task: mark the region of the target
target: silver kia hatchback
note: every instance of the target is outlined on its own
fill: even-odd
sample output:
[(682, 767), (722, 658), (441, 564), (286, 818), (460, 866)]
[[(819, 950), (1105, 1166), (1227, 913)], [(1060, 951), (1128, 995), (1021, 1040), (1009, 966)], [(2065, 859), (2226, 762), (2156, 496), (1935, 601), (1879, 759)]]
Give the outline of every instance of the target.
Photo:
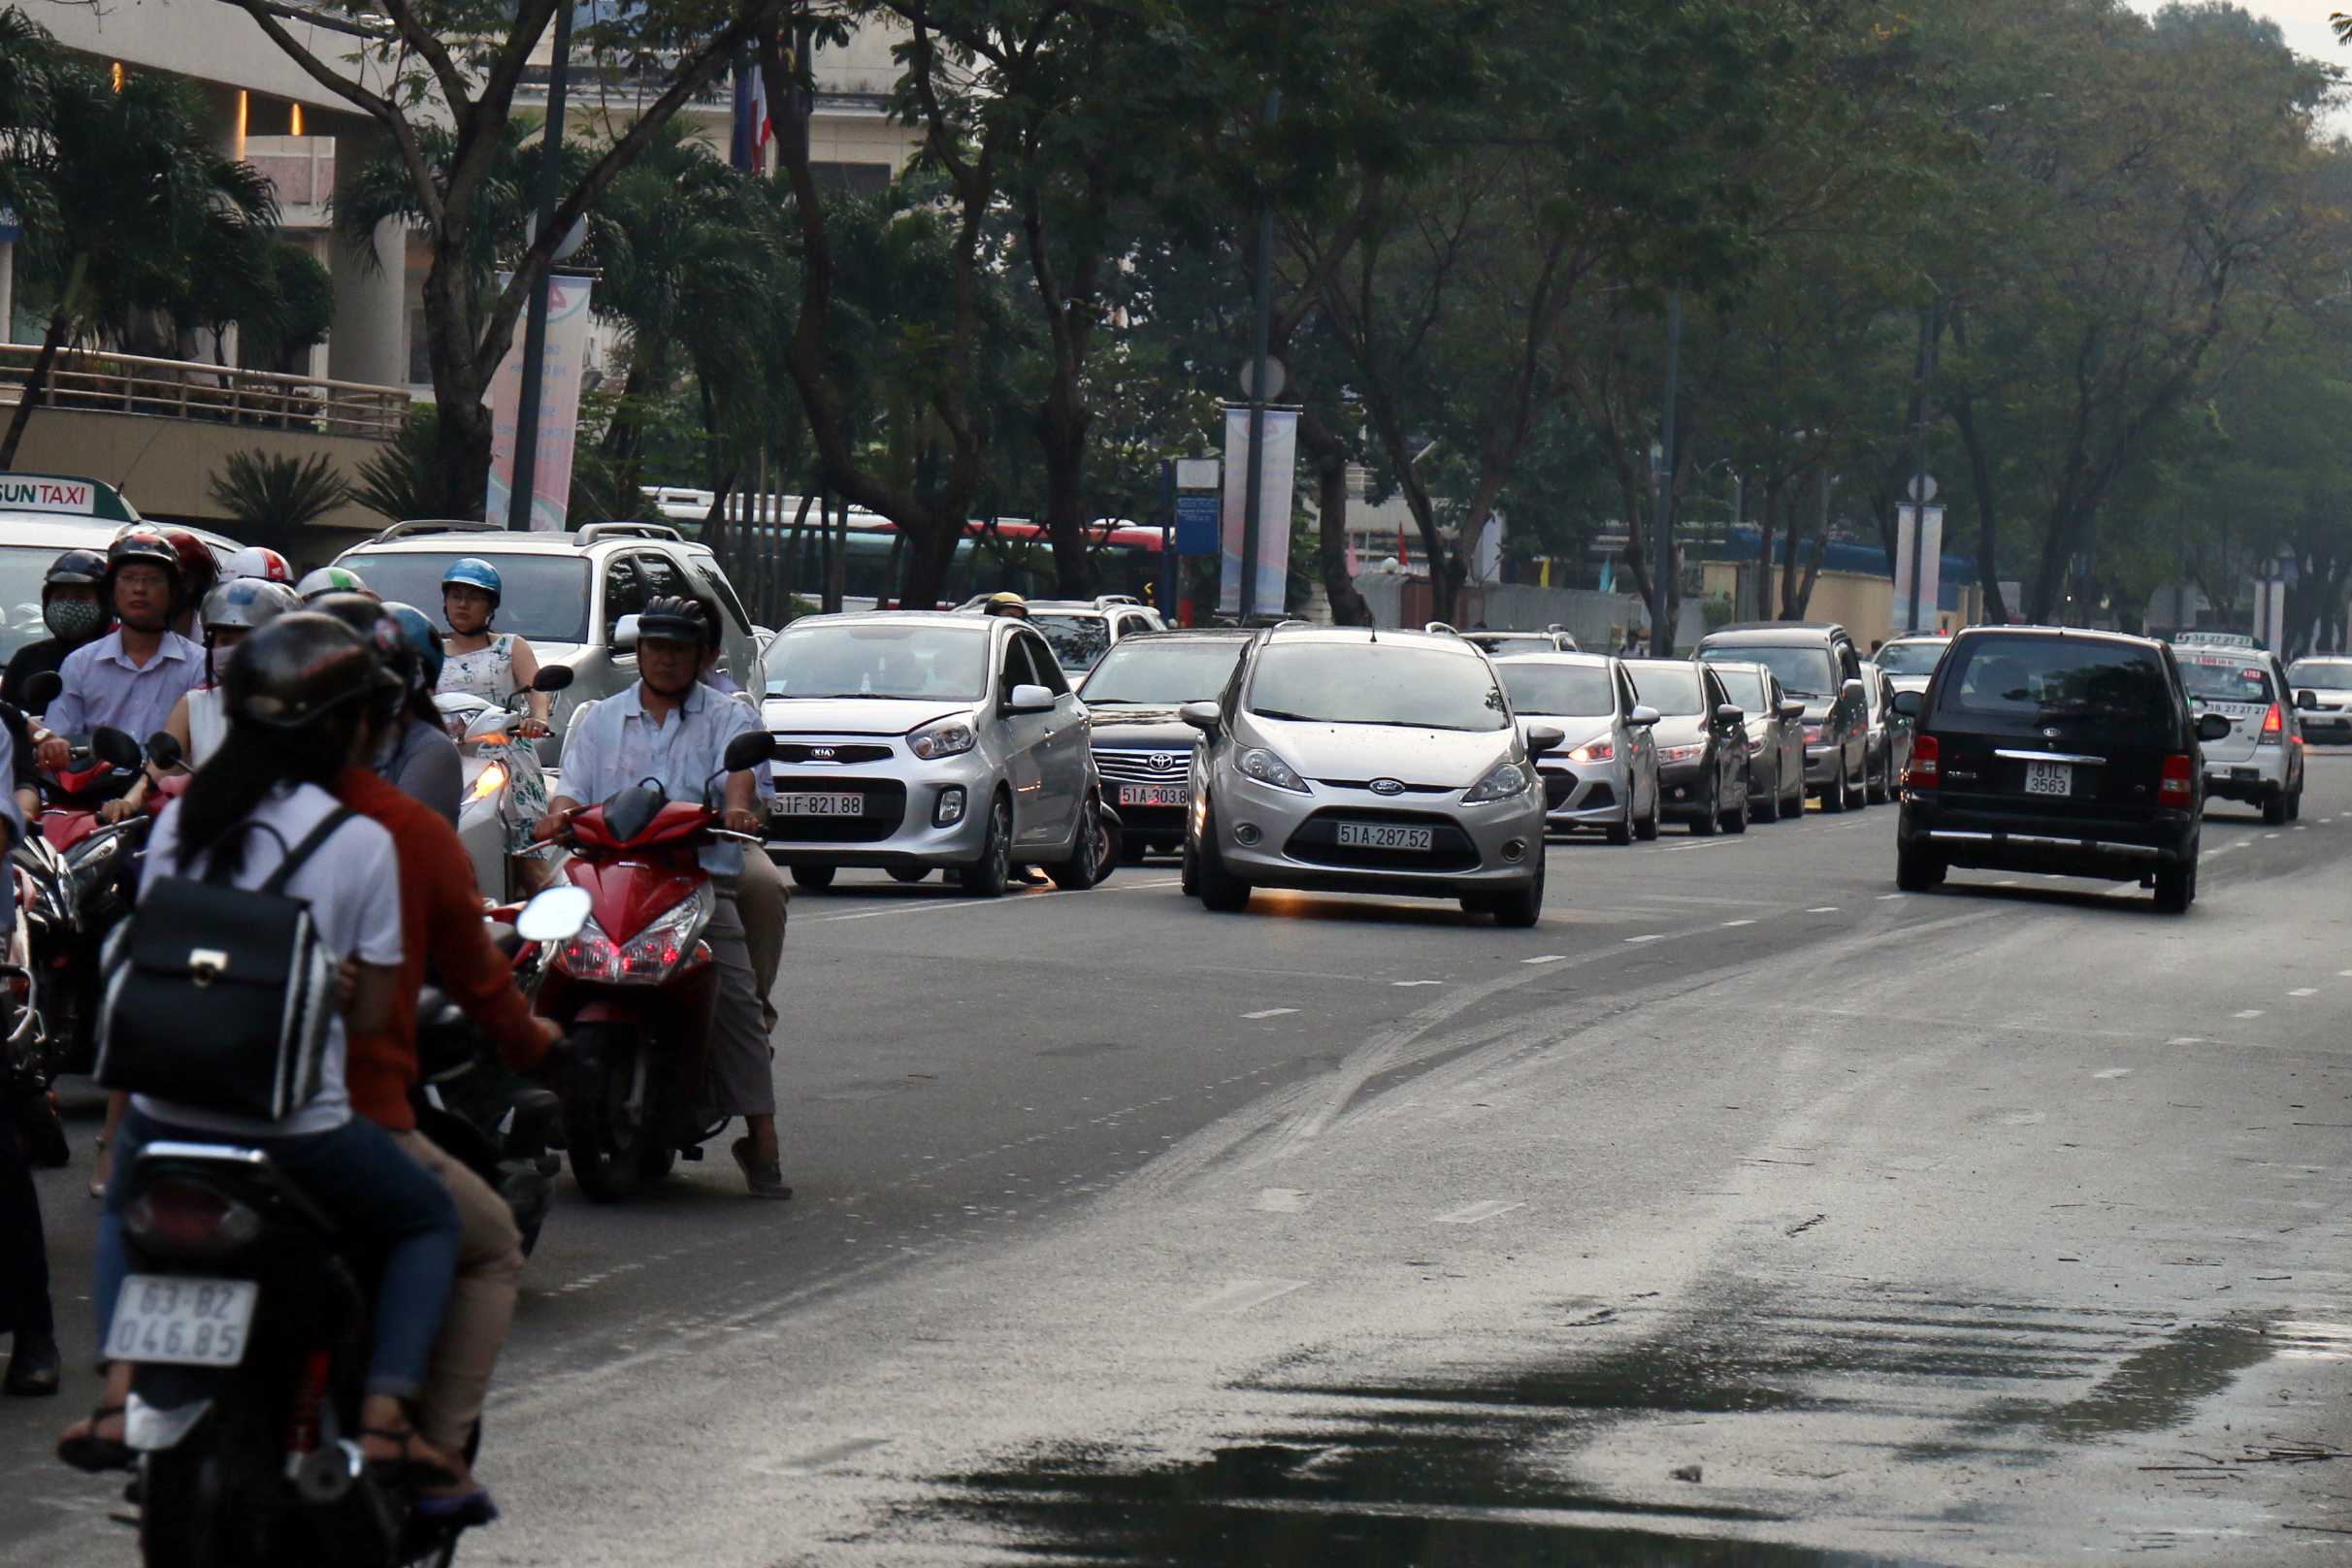
[(1496, 667), (1520, 726), (1543, 724), (1558, 727), (1567, 737), (1564, 748), (1541, 760), (1549, 829), (1557, 833), (1579, 829), (1598, 830), (1616, 846), (1657, 837), (1660, 816), (1658, 767), (1652, 730), (1661, 717), (1657, 709), (1640, 704), (1620, 662), (1613, 656), (1555, 652), (1496, 659)]
[(1269, 629), (1249, 644), (1222, 700), (1185, 704), (1181, 716), (1204, 734), (1191, 768), (1184, 883), (1211, 910), (1239, 911), (1258, 887), (1454, 898), (1508, 927), (1533, 927), (1541, 917), (1545, 887), (1545, 789), (1534, 763), (1565, 738), (1555, 726), (1532, 724), (1523, 737), (1493, 665), (1481, 651), (1454, 636), (1317, 627), (1294, 623)]

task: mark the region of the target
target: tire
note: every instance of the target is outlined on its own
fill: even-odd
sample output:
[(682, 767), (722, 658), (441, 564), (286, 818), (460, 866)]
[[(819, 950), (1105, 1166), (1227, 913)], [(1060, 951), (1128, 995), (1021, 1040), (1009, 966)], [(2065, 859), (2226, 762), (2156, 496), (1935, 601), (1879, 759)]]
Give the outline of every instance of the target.
[(1801, 821), (1806, 811), (1807, 796), (1803, 781), (1803, 766), (1801, 757), (1792, 772), (1793, 786), (1782, 799), (1780, 812), (1782, 821)]
[(1870, 799), (1867, 786), (1868, 772), (1868, 763), (1866, 754), (1862, 780), (1858, 782), (1849, 779), (1844, 782), (1845, 798), (1847, 809), (1857, 811), (1866, 809)]
[(1539, 857), (1534, 881), (1521, 892), (1497, 896), (1486, 901), (1486, 907), (1491, 912), (1498, 927), (1520, 930), (1531, 929), (1538, 925), (1543, 912), (1547, 875), (1545, 860)]
[(1744, 784), (1741, 794), (1740, 803), (1723, 817), (1722, 826), (1727, 833), (1736, 834), (1745, 833), (1748, 828), (1752, 802), (1752, 794)]
[(1204, 823), (1202, 833), (1195, 850), (1195, 876), (1198, 897), (1204, 907), (1214, 912), (1230, 913), (1244, 911), (1253, 892), (1249, 884), (1234, 876), (1225, 866), (1216, 846), (1216, 823), (1212, 814)]
[(1923, 893), (1932, 891), (1942, 885), (1947, 873), (1944, 863), (1926, 852), (1898, 846), (1897, 885), (1899, 890), (1908, 893)]
[(1719, 775), (1711, 787), (1711, 794), (1707, 804), (1689, 823), (1689, 833), (1695, 836), (1713, 836), (1720, 831), (1722, 824)]
[(1189, 836), (1180, 850), (1180, 892), (1185, 897), (1191, 898), (1199, 895), (1196, 853)]
[(1776, 792), (1765, 796), (1759, 801), (1754, 795), (1754, 782), (1751, 777), (1749, 788), (1756, 822), (1768, 824), (1778, 822), (1782, 814), (1782, 801), (1778, 790), (1779, 781), (1776, 777)]
[(2160, 912), (2174, 915), (2185, 914), (2195, 900), (2197, 893), (2197, 862), (2193, 856), (2186, 864), (2160, 866), (2156, 871), (2155, 905)]
[(1867, 803), (1885, 804), (1891, 801), (1892, 750), (1890, 745), (1882, 754), (1878, 774), (1867, 786)]
[(1102, 862), (1105, 839), (1098, 807), (1091, 800), (1082, 805), (1079, 821), (1073, 833), (1072, 856), (1068, 861), (1047, 866), (1047, 874), (1062, 891), (1085, 891), (1096, 885), (1105, 873)]
[(218, 1409), (173, 1448), (144, 1455), (139, 1467), (141, 1561), (147, 1568), (230, 1568), (249, 1562), (283, 1561), (282, 1519), (276, 1504), (279, 1481), (260, 1459), (271, 1452), (272, 1440), (255, 1419), (237, 1419), (238, 1411), (250, 1409), (250, 1390), (238, 1390), (225, 1410)]
[(1614, 846), (1628, 846), (1633, 842), (1635, 828), (1631, 815), (1631, 804), (1628, 800), (1624, 819), (1620, 823), (1609, 825), (1605, 830), (1606, 842)]
[(1122, 865), (1126, 863), (1125, 831), (1112, 812), (1097, 806), (1098, 848), (1096, 858), (1095, 885), (1102, 883)]
[(2300, 820), (2303, 790), (2300, 783), (2287, 798), (2287, 814), (2290, 821)]
[(576, 1183), (592, 1201), (610, 1204), (633, 1196), (644, 1183), (652, 1158), (645, 1124), (629, 1122), (622, 1103), (633, 1086), (637, 1043), (633, 1030), (611, 1026), (593, 1026), (581, 1032), (579, 1052), (565, 1086), (562, 1110), (567, 1157)]
[(791, 878), (797, 887), (811, 891), (822, 891), (833, 885), (836, 874), (836, 867), (823, 865), (795, 865), (790, 869)]
[(1822, 810), (1826, 813), (1841, 813), (1846, 809), (1846, 784), (1841, 762), (1832, 780), (1823, 787), (1820, 796)]
[(992, 800), (988, 830), (981, 857), (973, 866), (957, 868), (954, 874), (962, 891), (978, 898), (1001, 898), (1005, 893), (1011, 877), (1011, 809), (1008, 801), (1000, 795)]
[(1652, 809), (1649, 816), (1634, 826), (1635, 838), (1645, 842), (1656, 841), (1660, 833), (1660, 807), (1653, 794)]
[(2263, 821), (2270, 826), (2282, 826), (2290, 820), (2288, 799), (2283, 788), (2266, 797), (2262, 804)]
[(931, 868), (927, 866), (900, 866), (887, 867), (887, 874), (895, 881), (902, 885), (915, 885), (923, 883), (929, 877)]

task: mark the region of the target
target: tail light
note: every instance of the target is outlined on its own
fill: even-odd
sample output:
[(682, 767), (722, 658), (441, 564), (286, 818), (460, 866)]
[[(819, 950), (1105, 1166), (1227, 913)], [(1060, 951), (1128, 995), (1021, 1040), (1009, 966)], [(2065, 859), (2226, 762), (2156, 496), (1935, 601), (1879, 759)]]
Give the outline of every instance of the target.
[(1940, 741), (1936, 735), (1923, 734), (1915, 736), (1910, 764), (1903, 777), (1904, 786), (1915, 790), (1937, 788), (1940, 784)]
[(142, 1250), (161, 1256), (212, 1258), (228, 1256), (256, 1240), (261, 1230), (261, 1216), (254, 1210), (203, 1184), (185, 1179), (164, 1179), (146, 1186), (124, 1209), (122, 1220), (125, 1232)]
[(2167, 757), (2162, 767), (2159, 795), (2161, 803), (2185, 806), (2192, 802), (2196, 776), (2196, 760), (2188, 754), (2174, 754)]
[(2282, 743), (2284, 733), (2283, 713), (2281, 705), (2274, 702), (2270, 707), (2262, 726), (2258, 741), (2259, 745), (2275, 746)]

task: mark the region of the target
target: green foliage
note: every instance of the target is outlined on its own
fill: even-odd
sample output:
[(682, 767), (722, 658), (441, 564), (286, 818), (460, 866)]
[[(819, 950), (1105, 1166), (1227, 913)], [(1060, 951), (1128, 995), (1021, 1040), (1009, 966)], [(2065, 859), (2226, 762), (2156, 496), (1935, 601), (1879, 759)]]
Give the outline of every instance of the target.
[(231, 453), (221, 474), (213, 476), (209, 487), (212, 500), (246, 532), (274, 539), (285, 539), (352, 500), (352, 487), (338, 474), (334, 461), (323, 452), (303, 460), (257, 451)]
[(390, 521), (461, 515), (450, 507), (440, 475), (438, 411), (433, 404), (412, 404), (398, 438), (382, 450), (360, 465), (360, 480), (352, 489), (352, 499)]

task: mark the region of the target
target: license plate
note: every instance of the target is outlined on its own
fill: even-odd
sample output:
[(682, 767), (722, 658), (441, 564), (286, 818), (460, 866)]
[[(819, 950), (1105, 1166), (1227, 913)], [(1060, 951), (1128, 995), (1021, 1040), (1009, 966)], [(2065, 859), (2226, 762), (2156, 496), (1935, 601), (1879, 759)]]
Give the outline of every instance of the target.
[(1432, 829), (1375, 824), (1341, 823), (1337, 826), (1338, 842), (1341, 847), (1358, 847), (1426, 853), (1433, 849), (1434, 833)]
[(856, 817), (864, 814), (865, 796), (856, 792), (829, 792), (825, 793), (786, 793), (775, 796), (774, 814), (782, 816), (825, 817)]
[(241, 1363), (259, 1291), (256, 1282), (175, 1276), (131, 1275), (125, 1279), (107, 1340), (106, 1358), (137, 1362), (226, 1367)]
[(1186, 803), (1186, 786), (1179, 784), (1124, 784), (1118, 788), (1117, 804), (1123, 806), (1159, 807), (1183, 807)]
[(2065, 797), (2072, 794), (2072, 768), (2068, 765), (2030, 761), (2026, 766), (2024, 789), (2028, 795)]

